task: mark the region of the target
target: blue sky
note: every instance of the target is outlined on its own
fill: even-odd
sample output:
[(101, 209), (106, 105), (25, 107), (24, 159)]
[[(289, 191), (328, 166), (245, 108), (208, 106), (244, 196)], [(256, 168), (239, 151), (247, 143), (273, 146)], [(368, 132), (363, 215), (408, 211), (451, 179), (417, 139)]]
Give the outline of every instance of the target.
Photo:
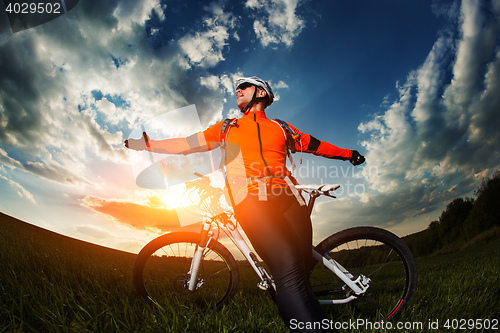
[(173, 227), (165, 221), (174, 198), (165, 193), (140, 188), (135, 183), (131, 156), (121, 144), (136, 127), (166, 112), (195, 104), (204, 128), (228, 116), (238, 115), (232, 83), (235, 77), (257, 75), (272, 83), (278, 99), (268, 110), (268, 117), (286, 120), (299, 129), (344, 148), (357, 149), (368, 158), (364, 166), (353, 168), (349, 163), (305, 155), (296, 172), (301, 183), (333, 182), (343, 185), (336, 201), (321, 200), (313, 213), (316, 240), (350, 225), (379, 225), (402, 235), (420, 231), (439, 216), (447, 203), (456, 197), (471, 196), (482, 179), (500, 168), (499, 143), (500, 27), (500, 1), (463, 0), (351, 1), (274, 0), (220, 1), (103, 1), (81, 0), (69, 13), (37, 27), (12, 34), (5, 16), (0, 20), (0, 211), (65, 235), (129, 251), (137, 251), (147, 240)]

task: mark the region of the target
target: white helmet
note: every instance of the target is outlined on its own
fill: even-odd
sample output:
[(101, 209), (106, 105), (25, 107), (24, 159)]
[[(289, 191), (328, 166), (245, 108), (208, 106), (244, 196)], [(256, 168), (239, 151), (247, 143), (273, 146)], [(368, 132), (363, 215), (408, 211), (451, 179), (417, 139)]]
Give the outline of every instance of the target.
[(266, 107), (267, 106), (269, 106), (274, 100), (274, 95), (271, 87), (268, 82), (261, 79), (257, 77), (253, 76), (254, 77), (246, 77), (237, 79), (234, 84), (235, 90), (239, 87), (244, 84), (249, 84), (254, 86), (259, 87), (265, 90), (267, 94), (268, 98)]

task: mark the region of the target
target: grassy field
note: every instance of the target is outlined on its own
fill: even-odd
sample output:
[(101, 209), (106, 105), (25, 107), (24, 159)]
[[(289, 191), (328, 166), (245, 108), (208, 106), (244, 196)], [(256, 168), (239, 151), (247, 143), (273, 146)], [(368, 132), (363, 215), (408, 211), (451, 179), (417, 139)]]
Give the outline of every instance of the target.
[[(232, 302), (221, 311), (209, 310), (196, 310), (178, 307), (175, 303), (162, 310), (151, 307), (139, 298), (132, 285), (132, 271), (135, 255), (98, 246), (61, 236), (0, 214), (0, 332), (260, 332), (286, 332), (285, 328), (279, 317), (275, 306), (266, 293), (257, 289), (254, 275), (245, 265), (240, 268), (241, 281), (239, 290)], [(477, 245), (462, 251), (435, 257), (417, 259), (419, 277), (417, 289), (413, 302), (399, 321), (408, 325), (407, 331), (429, 331), (429, 323), (439, 324), (439, 332), (447, 331), (444, 326), (447, 320), (456, 327), (464, 323), (453, 319), (500, 320), (499, 282), (500, 270), (500, 239), (485, 244)], [(342, 310), (342, 306), (337, 306), (330, 311), (334, 322)], [(482, 331), (469, 327), (466, 323), (461, 332)]]

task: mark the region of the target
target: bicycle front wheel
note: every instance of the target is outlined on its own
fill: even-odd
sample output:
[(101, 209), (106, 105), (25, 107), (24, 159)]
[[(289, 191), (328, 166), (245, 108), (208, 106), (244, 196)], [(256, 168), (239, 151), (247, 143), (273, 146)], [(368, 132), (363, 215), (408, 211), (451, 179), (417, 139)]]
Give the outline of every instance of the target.
[(194, 253), (200, 241), (200, 234), (188, 232), (176, 232), (163, 235), (153, 240), (142, 249), (136, 259), (133, 272), (133, 279), (136, 290), (144, 298), (161, 307), (170, 306), (214, 306), (219, 309), (225, 305), (237, 291), (239, 280), (239, 271), (235, 259), (223, 245), (215, 241), (208, 245), (204, 251), (197, 278), (195, 290), (188, 290), (189, 274)]
[[(375, 322), (394, 320), (400, 316), (403, 310), (409, 303), (416, 289), (417, 272), (414, 257), (405, 243), (397, 236), (385, 230), (374, 227), (357, 227), (344, 230), (330, 236), (315, 247), (316, 251), (323, 255), (328, 255), (349, 271), (356, 278), (362, 274), (371, 280), (369, 288), (365, 294), (350, 302), (345, 305), (341, 305), (342, 316), (335, 314), (336, 319), (361, 318)], [(319, 300), (344, 299), (352, 295), (352, 291), (331, 271), (321, 264), (316, 262), (310, 277), (311, 288)], [(335, 311), (332, 307), (329, 311)]]

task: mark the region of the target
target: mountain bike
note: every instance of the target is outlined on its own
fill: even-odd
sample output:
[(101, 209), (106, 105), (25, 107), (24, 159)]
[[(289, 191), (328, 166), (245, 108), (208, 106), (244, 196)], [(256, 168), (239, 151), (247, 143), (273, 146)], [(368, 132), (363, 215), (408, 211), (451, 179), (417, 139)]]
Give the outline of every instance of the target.
[[(230, 207), (222, 207), (220, 201), (224, 190), (212, 186), (209, 177), (196, 174), (199, 178), (186, 184), (187, 195), (197, 192), (195, 204), (206, 213), (200, 232), (174, 232), (162, 235), (148, 243), (138, 254), (133, 271), (134, 285), (140, 295), (153, 304), (160, 307), (178, 302), (180, 306), (212, 306), (220, 309), (230, 301), (237, 291), (239, 280), (239, 270), (237, 261), (227, 248), (220, 241), (225, 237), (229, 238), (257, 274), (259, 282), (257, 286), (275, 296), (275, 287), (272, 277), (245, 241), (238, 228), (238, 223)], [(342, 311), (354, 316), (381, 321), (395, 320), (409, 303), (416, 289), (417, 272), (414, 258), (409, 248), (401, 239), (389, 231), (375, 227), (365, 226), (351, 228), (334, 233), (312, 248), (312, 255), (310, 271), (310, 286), (321, 304), (327, 305), (344, 304)], [(308, 208), (311, 212), (317, 197), (324, 196), (335, 198), (333, 194), (341, 185), (296, 185), (300, 195), (308, 195)]]

